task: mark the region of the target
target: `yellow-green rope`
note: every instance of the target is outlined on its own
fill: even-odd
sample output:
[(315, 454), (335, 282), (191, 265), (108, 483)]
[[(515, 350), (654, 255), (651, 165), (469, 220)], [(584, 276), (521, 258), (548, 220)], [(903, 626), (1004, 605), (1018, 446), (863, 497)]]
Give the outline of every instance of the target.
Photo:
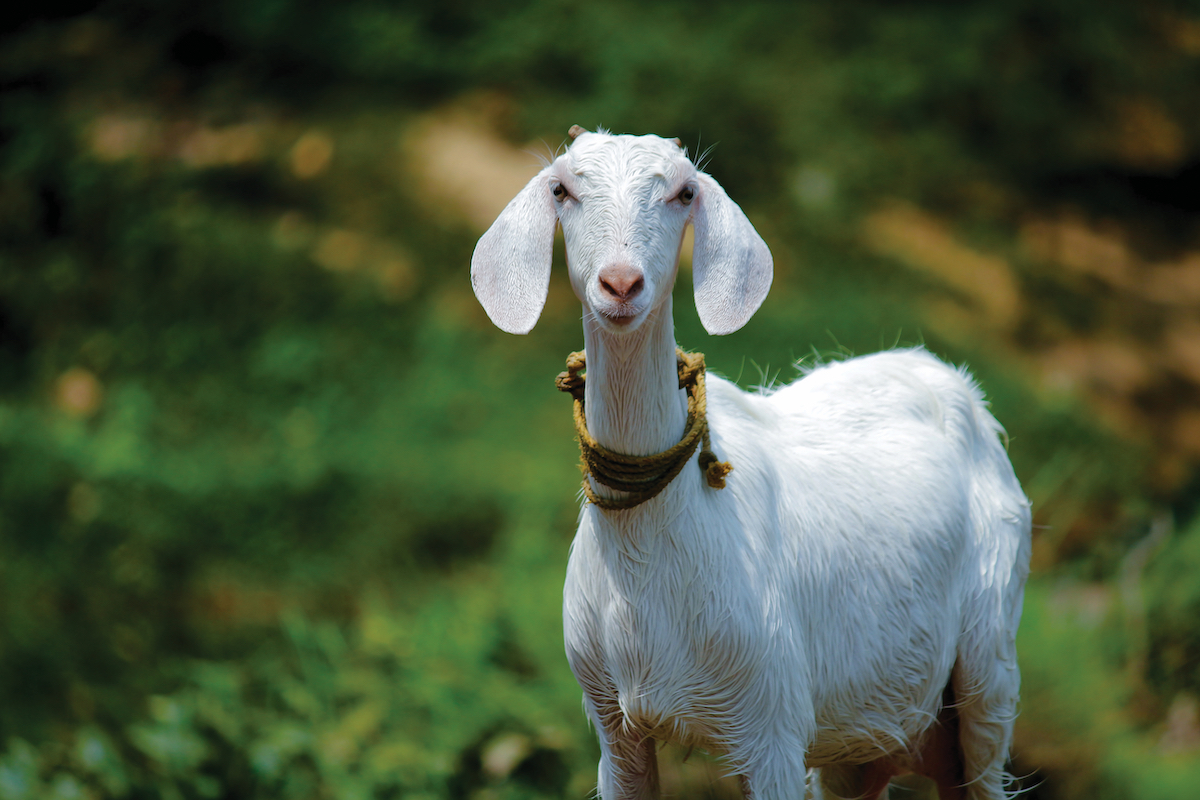
[[(584, 406), (586, 357), (583, 351), (570, 354), (567, 359), (567, 370), (556, 377), (556, 387), (574, 397), (574, 420), (582, 457), (583, 487), (588, 500), (605, 510), (617, 510), (635, 507), (659, 494), (680, 471), (701, 443), (699, 464), (710, 487), (716, 489), (725, 488), (725, 478), (733, 467), (727, 462), (720, 462), (712, 452), (706, 416), (705, 367), (703, 353), (687, 353), (677, 348), (678, 387), (687, 391), (688, 412), (684, 435), (679, 443), (665, 451), (647, 456), (631, 456), (610, 451), (598, 443), (588, 432)], [(588, 480), (589, 476), (604, 486), (628, 493), (624, 498), (606, 498), (596, 494)]]

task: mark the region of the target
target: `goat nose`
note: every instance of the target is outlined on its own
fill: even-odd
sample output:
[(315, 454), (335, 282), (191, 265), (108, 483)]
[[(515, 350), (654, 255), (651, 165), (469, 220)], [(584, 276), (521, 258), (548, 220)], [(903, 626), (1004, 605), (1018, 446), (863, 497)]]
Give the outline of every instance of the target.
[(620, 264), (607, 266), (601, 269), (598, 276), (601, 288), (604, 292), (617, 301), (624, 302), (634, 298), (644, 287), (644, 278), (641, 270), (629, 265)]

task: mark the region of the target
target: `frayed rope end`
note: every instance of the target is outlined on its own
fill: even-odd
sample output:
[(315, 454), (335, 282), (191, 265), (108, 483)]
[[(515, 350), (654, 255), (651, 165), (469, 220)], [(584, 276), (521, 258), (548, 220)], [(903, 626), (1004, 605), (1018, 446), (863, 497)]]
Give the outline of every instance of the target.
[(725, 489), (725, 479), (733, 469), (729, 461), (718, 461), (716, 456), (711, 451), (705, 450), (699, 455), (699, 465), (704, 472), (708, 487), (715, 489)]

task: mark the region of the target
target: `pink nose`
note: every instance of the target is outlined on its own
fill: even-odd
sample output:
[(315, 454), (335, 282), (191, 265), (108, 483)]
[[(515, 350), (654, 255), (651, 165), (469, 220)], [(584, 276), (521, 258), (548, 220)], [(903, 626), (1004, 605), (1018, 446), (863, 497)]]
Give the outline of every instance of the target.
[(632, 266), (623, 264), (607, 265), (601, 269), (598, 276), (601, 288), (604, 293), (616, 301), (625, 302), (636, 296), (644, 287), (644, 278), (641, 270)]

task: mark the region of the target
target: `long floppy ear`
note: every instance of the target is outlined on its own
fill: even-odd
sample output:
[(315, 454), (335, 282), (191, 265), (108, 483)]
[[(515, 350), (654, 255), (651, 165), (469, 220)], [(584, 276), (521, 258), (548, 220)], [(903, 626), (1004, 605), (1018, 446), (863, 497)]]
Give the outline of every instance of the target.
[(546, 176), (548, 167), (534, 177), (518, 195), (512, 199), (477, 244), (472, 257), (471, 278), (474, 292), (493, 323), (508, 333), (527, 334), (536, 324), (547, 299), (557, 215)]
[(707, 174), (697, 173), (700, 187), (692, 215), (694, 231), (694, 247), (692, 264), (695, 301), (701, 322), (709, 334), (720, 335), (731, 333), (742, 327), (759, 307), (766, 296), (772, 282), (773, 262), (769, 249), (738, 205), (731, 200), (720, 185)]

